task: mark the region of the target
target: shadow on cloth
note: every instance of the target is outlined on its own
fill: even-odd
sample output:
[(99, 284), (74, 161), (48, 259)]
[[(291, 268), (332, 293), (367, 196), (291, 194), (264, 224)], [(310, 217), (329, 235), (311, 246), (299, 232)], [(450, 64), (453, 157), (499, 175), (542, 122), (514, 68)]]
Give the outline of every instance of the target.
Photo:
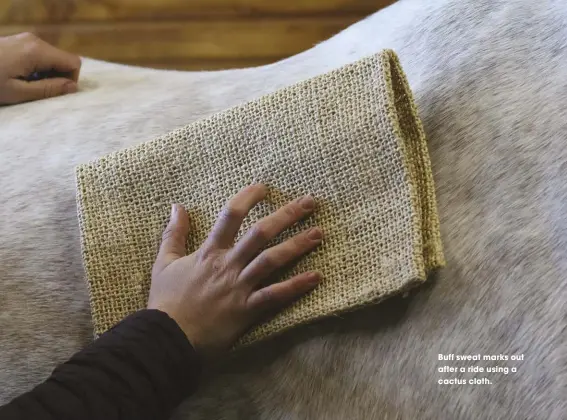
[(235, 374), (249, 372), (250, 366), (264, 366), (283, 356), (296, 346), (315, 337), (322, 338), (331, 335), (337, 336), (357, 334), (372, 335), (381, 330), (391, 328), (401, 323), (406, 319), (408, 311), (417, 300), (426, 298), (434, 289), (439, 275), (435, 272), (430, 275), (427, 282), (422, 285), (407, 292), (407, 296), (397, 295), (389, 298), (377, 304), (369, 305), (354, 311), (326, 318), (313, 323), (293, 328), (275, 337), (235, 351), (209, 373)]

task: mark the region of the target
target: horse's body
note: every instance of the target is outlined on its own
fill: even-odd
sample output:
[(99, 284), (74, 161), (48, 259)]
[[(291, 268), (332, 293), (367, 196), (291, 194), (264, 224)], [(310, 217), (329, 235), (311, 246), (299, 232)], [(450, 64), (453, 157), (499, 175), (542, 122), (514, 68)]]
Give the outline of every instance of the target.
[[(397, 51), (417, 100), (428, 138), (436, 185), (447, 266), (425, 286), (407, 298), (393, 298), (377, 306), (301, 328), (231, 356), (178, 411), (179, 418), (214, 419), (567, 419), (567, 282), (567, 5), (563, 1), (443, 0), (402, 0), (308, 51), (278, 63), (258, 68), (217, 72), (166, 72), (85, 60), (79, 94), (0, 109), (0, 333), (0, 404), (41, 382), (56, 365), (87, 344), (92, 337), (87, 292), (81, 260), (75, 198), (74, 166), (118, 149), (144, 142), (195, 120), (387, 48)], [(461, 376), (436, 372), (438, 366), (497, 365), (493, 363), (438, 362), (438, 354), (525, 354), (522, 362), (500, 362), (500, 366), (517, 366), (517, 373), (475, 375), (491, 379), (492, 385), (438, 385), (437, 379)]]

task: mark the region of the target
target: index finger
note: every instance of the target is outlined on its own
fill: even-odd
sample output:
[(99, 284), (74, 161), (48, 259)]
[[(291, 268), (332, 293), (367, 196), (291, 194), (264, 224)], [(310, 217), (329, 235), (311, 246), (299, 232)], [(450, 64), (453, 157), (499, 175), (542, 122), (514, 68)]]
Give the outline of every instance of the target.
[(221, 211), (213, 228), (206, 242), (207, 245), (212, 245), (221, 248), (228, 248), (232, 246), (240, 228), (245, 218), (253, 207), (265, 198), (267, 194), (267, 188), (262, 184), (254, 184), (243, 189), (234, 196)]
[(34, 67), (36, 71), (44, 71), (55, 70), (56, 72), (63, 73), (69, 78), (78, 83), (81, 65), (81, 60), (79, 56), (62, 50), (55, 47), (42, 40), (38, 40), (38, 46), (32, 57)]

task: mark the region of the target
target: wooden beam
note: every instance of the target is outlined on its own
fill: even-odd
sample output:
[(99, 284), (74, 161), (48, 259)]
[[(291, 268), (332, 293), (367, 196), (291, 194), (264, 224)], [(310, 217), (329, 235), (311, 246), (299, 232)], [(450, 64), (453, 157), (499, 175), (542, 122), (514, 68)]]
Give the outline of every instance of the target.
[(343, 17), (252, 19), (178, 22), (145, 22), (137, 23), (123, 22), (91, 24), (45, 25), (21, 26), (0, 26), (0, 36), (29, 31), (33, 32), (48, 42), (65, 50), (85, 56), (109, 61), (126, 62), (166, 62), (170, 60), (193, 60), (198, 59), (225, 60), (263, 58), (265, 60), (274, 60), (292, 55), (307, 49), (339, 32), (351, 24), (359, 20), (360, 16)]
[(125, 64), (151, 68), (190, 71), (204, 71), (255, 67), (273, 63), (286, 57), (260, 57), (258, 58), (245, 58), (223, 59), (179, 59), (156, 61), (150, 61), (138, 59), (129, 61), (121, 60), (118, 62)]
[(283, 1), (265, 0), (2, 0), (0, 4), (0, 24), (16, 24), (68, 22), (94, 22), (146, 20), (154, 22), (161, 20), (213, 17), (244, 16), (279, 16), (283, 15), (294, 16), (313, 15), (311, 16), (332, 15), (340, 16), (345, 13), (370, 14), (394, 2), (396, 0), (287, 0)]

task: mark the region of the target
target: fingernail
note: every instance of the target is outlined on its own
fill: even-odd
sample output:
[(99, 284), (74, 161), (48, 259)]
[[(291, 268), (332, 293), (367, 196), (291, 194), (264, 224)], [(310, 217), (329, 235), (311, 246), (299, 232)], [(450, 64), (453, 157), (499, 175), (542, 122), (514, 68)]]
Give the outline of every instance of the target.
[(322, 237), (322, 233), (319, 229), (315, 228), (313, 228), (309, 230), (308, 235), (307, 235), (310, 240), (320, 240)]
[(74, 93), (78, 91), (77, 90), (78, 88), (76, 83), (72, 81), (71, 81), (64, 83), (63, 90), (64, 94)]
[(177, 211), (177, 206), (176, 204), (172, 204), (171, 213), (171, 215), (172, 219), (175, 215)]
[(305, 210), (311, 210), (315, 207), (315, 203), (314, 198), (309, 195), (303, 197), (302, 198), (299, 203)]
[(307, 279), (310, 285), (314, 286), (320, 283), (321, 277), (319, 273), (316, 272), (312, 272), (308, 274)]

